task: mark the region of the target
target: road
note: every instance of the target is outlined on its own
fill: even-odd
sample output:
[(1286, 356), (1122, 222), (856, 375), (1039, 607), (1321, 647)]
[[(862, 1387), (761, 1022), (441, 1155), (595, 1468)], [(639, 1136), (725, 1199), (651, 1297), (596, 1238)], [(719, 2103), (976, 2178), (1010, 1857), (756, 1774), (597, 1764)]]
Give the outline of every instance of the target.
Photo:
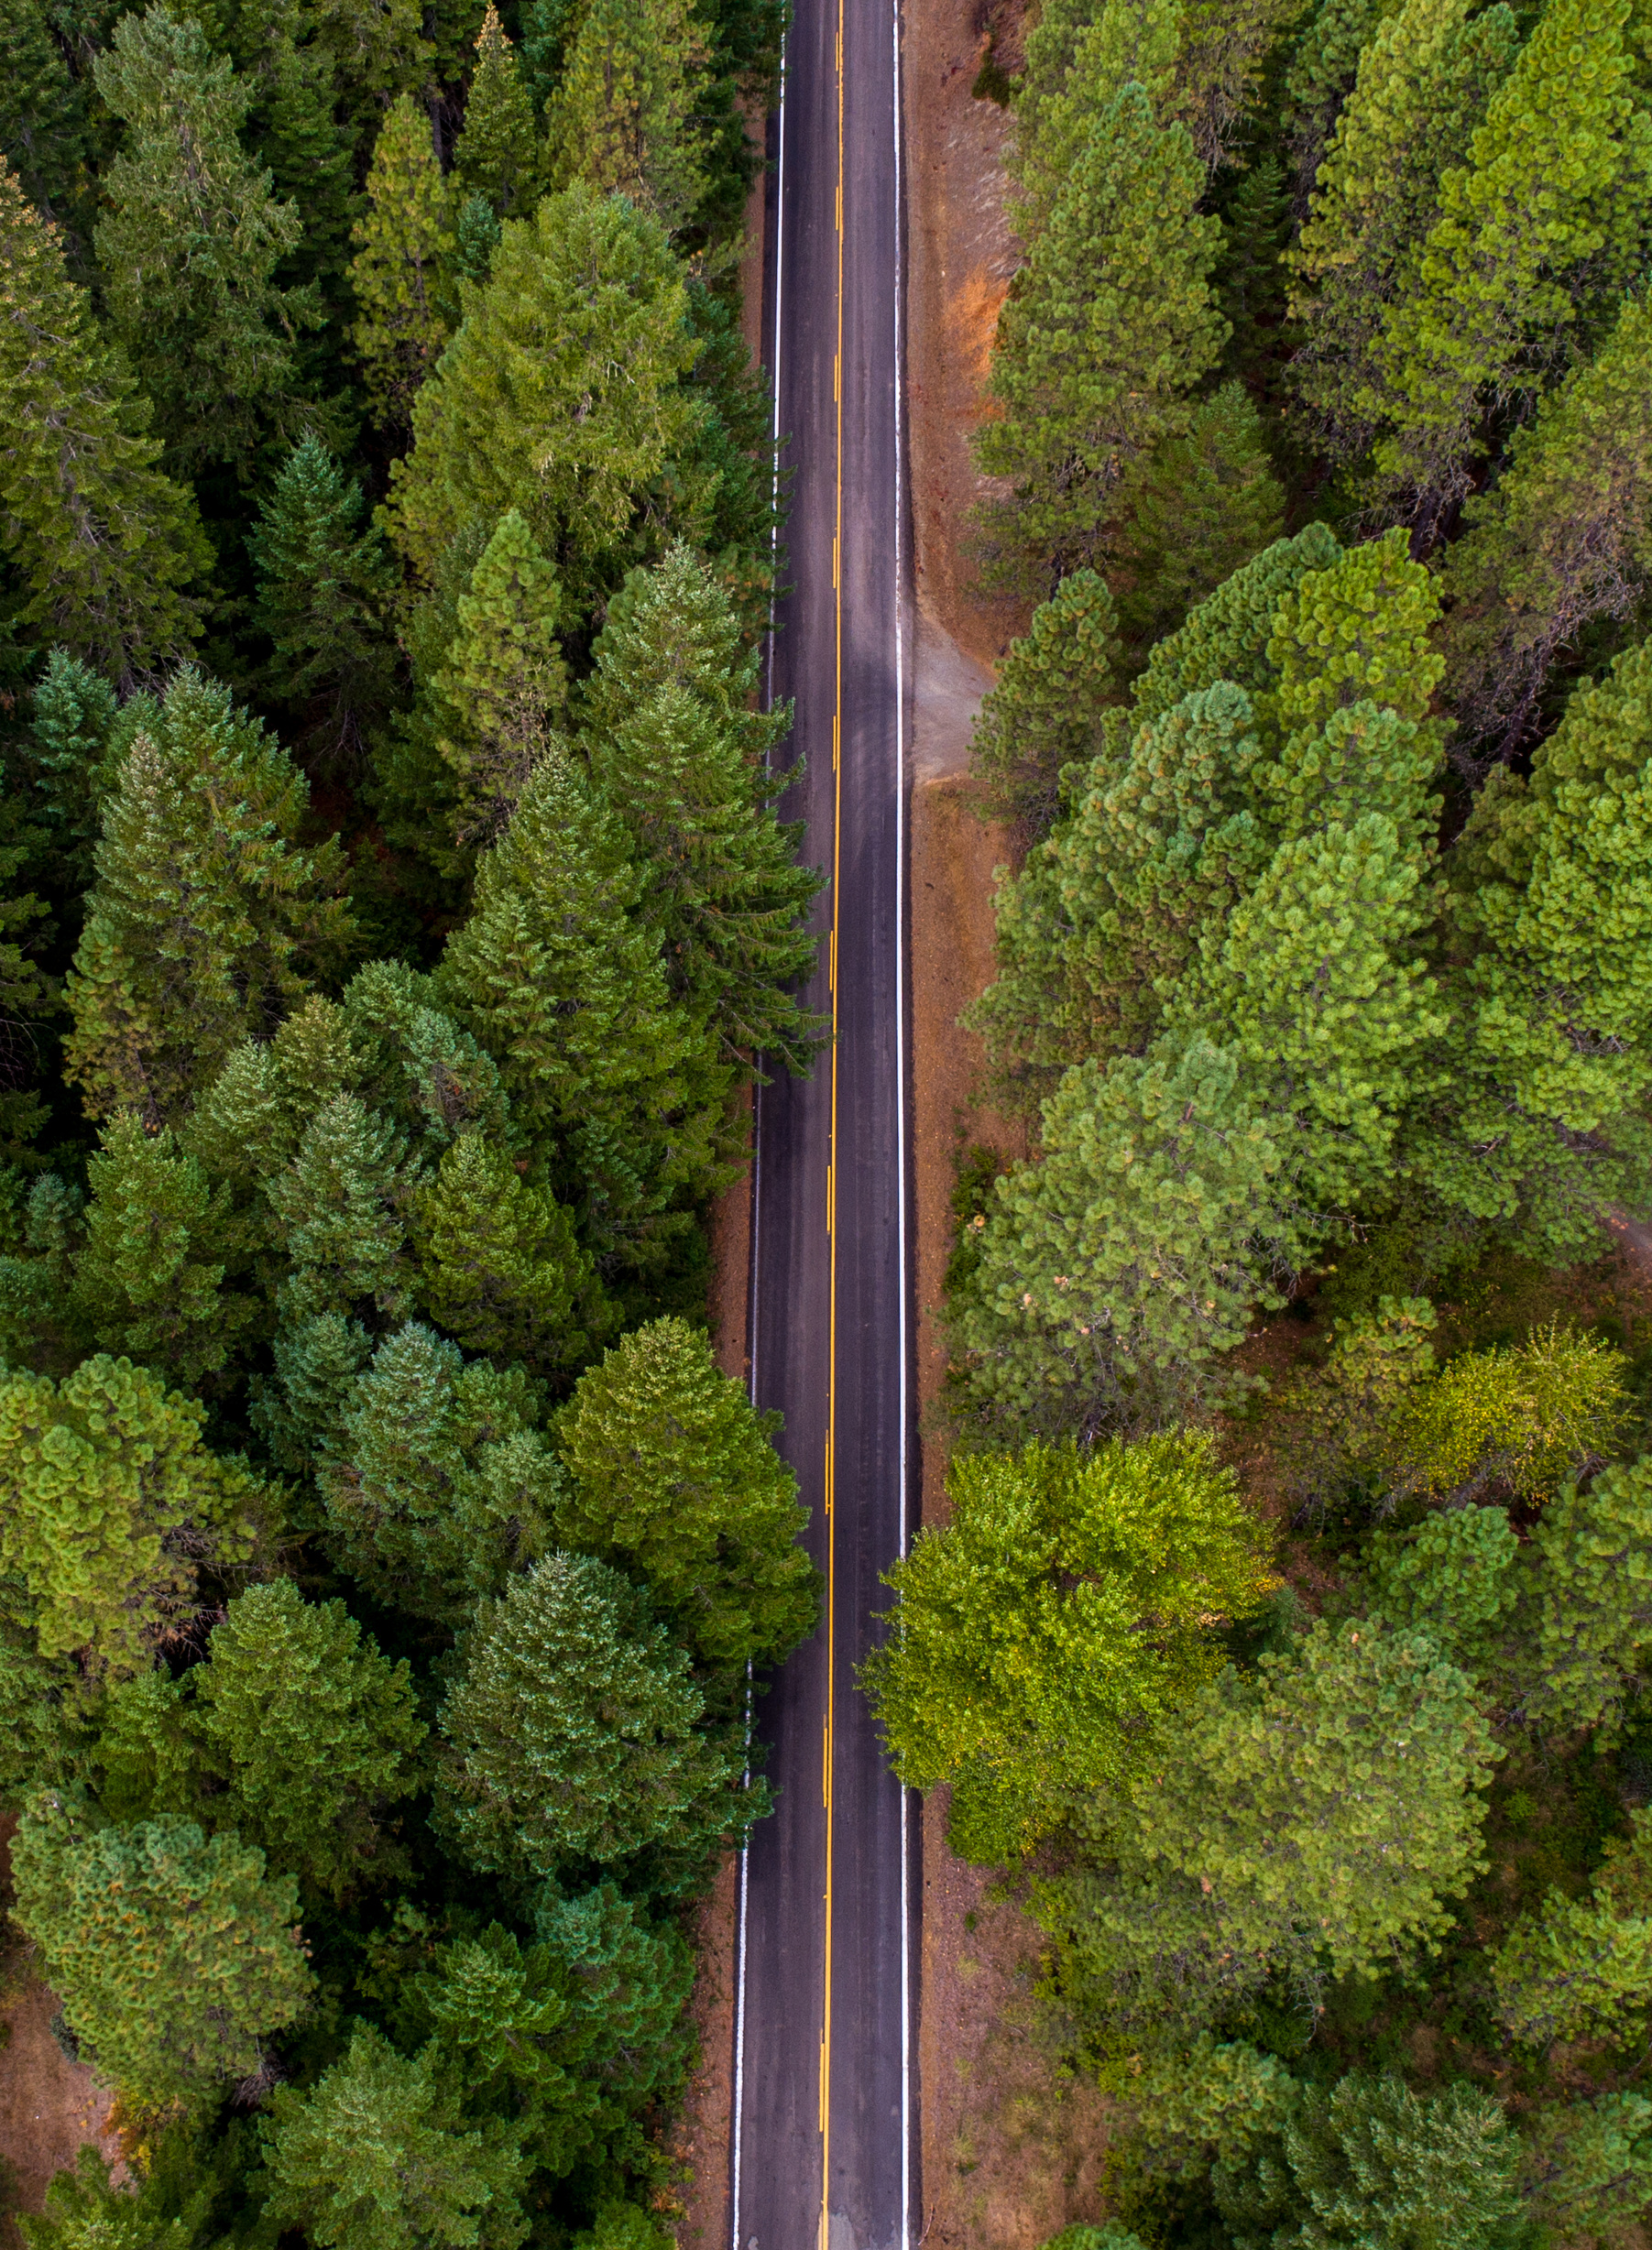
[(795, 0), (770, 201), (766, 332), (791, 483), (788, 578), (771, 654), (773, 696), (796, 700), (795, 749), (807, 762), (782, 811), (808, 824), (804, 856), (834, 878), (818, 908), (823, 963), (809, 999), (835, 1018), (836, 1044), (807, 1082), (779, 1078), (759, 1097), (750, 1334), (754, 1396), (784, 1414), (783, 1447), (811, 1512), (810, 1546), (829, 1583), (826, 1625), (779, 1673), (757, 1714), (778, 1809), (755, 1835), (741, 1868), (731, 2250), (903, 2250), (920, 2235), (916, 2098), (917, 1818), (887, 1770), (855, 1673), (889, 1598), (879, 1578), (905, 1542), (914, 1446), (906, 1177), (904, 916), (907, 554), (900, 388), (901, 200), (896, 0)]

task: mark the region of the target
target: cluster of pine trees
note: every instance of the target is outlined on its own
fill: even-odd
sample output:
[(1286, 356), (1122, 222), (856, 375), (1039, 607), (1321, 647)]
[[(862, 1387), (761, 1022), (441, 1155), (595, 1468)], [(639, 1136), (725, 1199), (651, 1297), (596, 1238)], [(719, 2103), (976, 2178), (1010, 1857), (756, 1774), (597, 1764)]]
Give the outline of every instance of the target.
[(794, 1000), (817, 881), (774, 814), (770, 764), (789, 722), (754, 708), (777, 517), (765, 411), (738, 331), (737, 245), (782, 23), (772, 0), (254, 0), (121, 10), (109, 0), (5, 0), (0, 213), (0, 1804), (14, 1816), (12, 1929), (61, 2001), (58, 2035), (116, 2092), (128, 2177), (88, 2157), (24, 2225), (37, 2250), (295, 2243), (368, 2250), (440, 2244), (657, 2250), (673, 2179), (663, 2123), (693, 2059), (684, 1908), (767, 1803), (745, 1742), (751, 1677), (812, 1631), (818, 1603), (793, 1478), (706, 1338), (706, 1212), (742, 1155), (741, 1093), (765, 1067), (807, 1068), (821, 1031)]
[[(1106, 2219), (1063, 2234), (1058, 2250), (1507, 2250), (1618, 2240), (1652, 2205), (1652, 2111), (1640, 2077), (1652, 2015), (1649, 1365), (1591, 1326), (1619, 1220), (1652, 1214), (1652, 103), (1644, 27), (1625, 0), (1041, 0), (1018, 77), (977, 87), (1012, 104), (1013, 213), (1026, 252), (1001, 316), (977, 460), (990, 480), (977, 530), (985, 570), (1036, 604), (984, 705), (973, 746), (979, 795), (1018, 839), (997, 891), (998, 977), (973, 1010), (1001, 1099), (1026, 1116), (1034, 1153), (965, 1168), (947, 1294), (957, 1434), (949, 1518), (895, 1568), (891, 1637), (866, 1677), (903, 1778), (948, 1790), (954, 1846), (1012, 1870), (1041, 1929), (1055, 2036), (1124, 2109)], [(1297, 1347), (1264, 1383), (1245, 1343), (1288, 1303)]]

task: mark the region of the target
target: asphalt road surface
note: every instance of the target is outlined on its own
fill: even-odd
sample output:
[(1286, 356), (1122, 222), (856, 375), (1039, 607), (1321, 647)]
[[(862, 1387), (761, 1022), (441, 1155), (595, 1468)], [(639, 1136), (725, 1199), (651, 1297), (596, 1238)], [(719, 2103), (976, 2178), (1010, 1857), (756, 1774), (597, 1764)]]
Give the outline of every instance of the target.
[(896, 0), (794, 0), (782, 111), (773, 129), (765, 333), (791, 483), (787, 580), (771, 654), (771, 694), (797, 705), (793, 748), (807, 763), (782, 810), (808, 824), (804, 857), (833, 877), (817, 910), (823, 959), (809, 998), (836, 1020), (836, 1043), (806, 1083), (779, 1078), (759, 1097), (750, 1344), (756, 1400), (784, 1414), (783, 1447), (812, 1513), (809, 1544), (829, 1583), (826, 1624), (782, 1669), (757, 1711), (778, 1809), (757, 1831), (742, 1866), (730, 2250), (903, 2250), (921, 2234), (916, 2098), (916, 1811), (889, 1774), (855, 1674), (891, 1597), (879, 1578), (905, 1543), (913, 1445), (905, 1078), (906, 524), (900, 397), (901, 200)]

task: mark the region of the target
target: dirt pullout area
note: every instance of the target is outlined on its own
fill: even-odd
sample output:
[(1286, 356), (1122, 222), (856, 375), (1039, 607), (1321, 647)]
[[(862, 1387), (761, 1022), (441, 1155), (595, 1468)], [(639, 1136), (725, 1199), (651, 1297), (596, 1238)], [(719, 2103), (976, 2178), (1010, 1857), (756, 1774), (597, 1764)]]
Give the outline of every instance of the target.
[(735, 1944), (738, 1857), (729, 1852), (720, 1867), (715, 1885), (700, 1904), (688, 1934), (697, 1954), (697, 1971), (690, 2013), (700, 2041), (700, 2060), (689, 2084), (672, 2135), (673, 2155), (684, 2176), (674, 2230), (679, 2250), (722, 2250), (728, 2240), (736, 1966)]

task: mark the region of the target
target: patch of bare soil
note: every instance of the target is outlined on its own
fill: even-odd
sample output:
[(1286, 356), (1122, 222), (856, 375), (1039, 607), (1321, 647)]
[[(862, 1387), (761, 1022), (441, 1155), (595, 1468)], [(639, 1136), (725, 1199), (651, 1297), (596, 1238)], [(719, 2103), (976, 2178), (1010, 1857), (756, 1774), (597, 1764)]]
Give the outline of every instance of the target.
[(719, 2250), (728, 2239), (733, 2057), (737, 1856), (730, 1852), (722, 1864), (714, 1887), (699, 1906), (690, 1935), (699, 1963), (690, 2012), (700, 2043), (700, 2062), (690, 2081), (672, 2136), (673, 2155), (686, 2174), (674, 2231), (679, 2250)]

